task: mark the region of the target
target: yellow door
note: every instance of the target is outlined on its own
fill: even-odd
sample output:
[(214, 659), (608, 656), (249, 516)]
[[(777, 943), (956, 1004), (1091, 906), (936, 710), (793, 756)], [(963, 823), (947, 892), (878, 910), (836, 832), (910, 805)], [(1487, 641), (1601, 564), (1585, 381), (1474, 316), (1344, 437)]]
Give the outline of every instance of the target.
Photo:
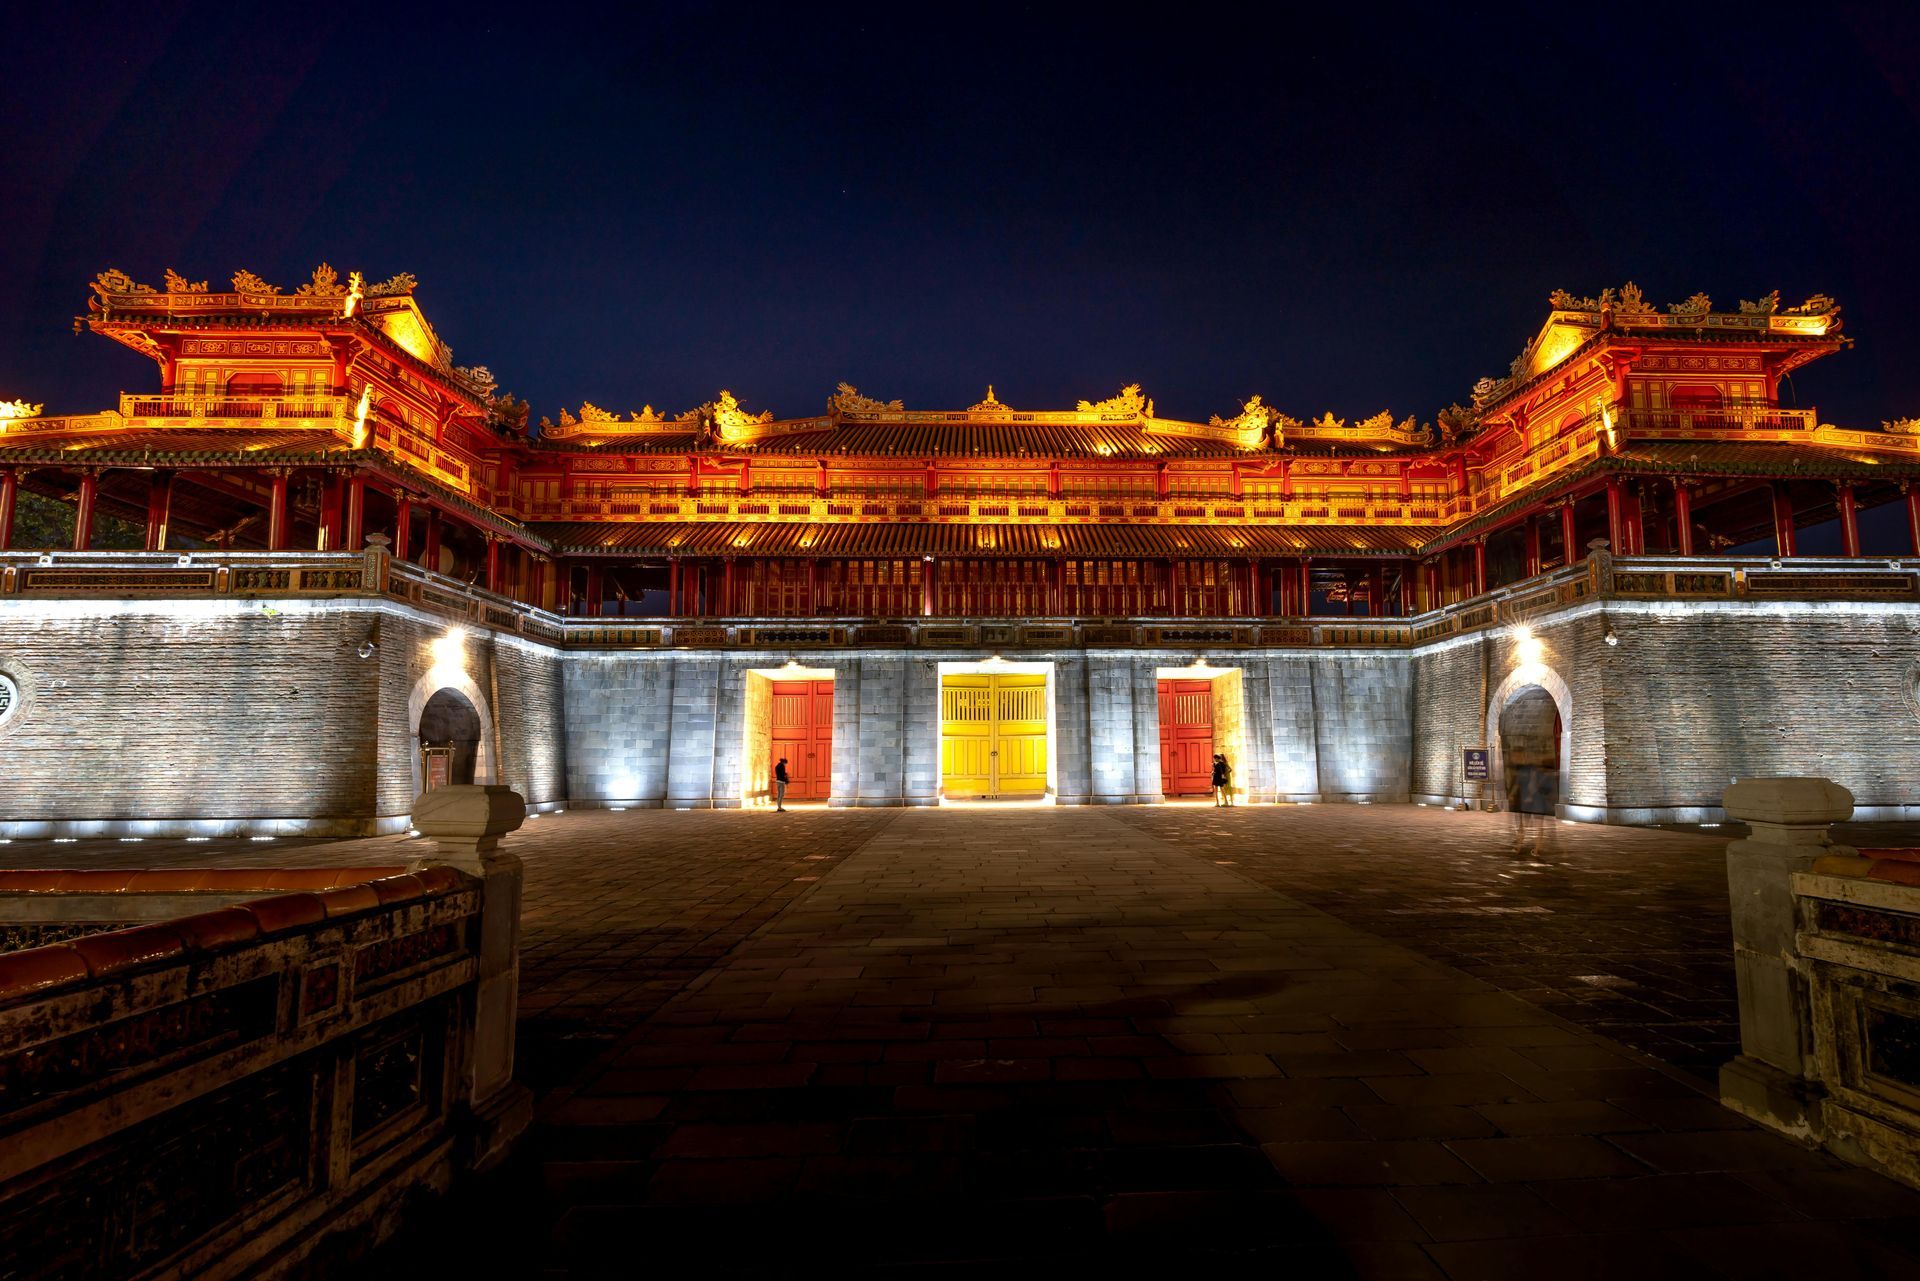
[(947, 675), (942, 682), (942, 786), (946, 796), (983, 798), (1004, 795), (1040, 795), (1046, 790), (1046, 696), (1044, 675), (974, 675)]
[(1001, 795), (1039, 795), (1046, 790), (1047, 757), (1045, 676), (1041, 675), (993, 676), (995, 700), (995, 793)]

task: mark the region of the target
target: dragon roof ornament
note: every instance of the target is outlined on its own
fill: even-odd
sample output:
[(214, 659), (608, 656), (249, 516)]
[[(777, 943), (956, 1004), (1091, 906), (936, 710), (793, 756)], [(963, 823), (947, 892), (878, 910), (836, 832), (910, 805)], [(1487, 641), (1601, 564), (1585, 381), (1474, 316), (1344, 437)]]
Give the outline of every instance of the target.
[(1138, 418), (1150, 418), (1154, 416), (1152, 401), (1143, 395), (1140, 384), (1128, 384), (1114, 396), (1098, 402), (1077, 401), (1076, 412), (1106, 416), (1122, 416)]
[(829, 416), (851, 413), (898, 413), (904, 411), (903, 402), (898, 399), (883, 402), (860, 394), (858, 388), (847, 382), (838, 383), (836, 392), (828, 397), (826, 406)]
[(296, 290), (296, 296), (331, 298), (346, 297), (349, 288), (339, 283), (338, 274), (330, 264), (323, 262), (314, 271), (309, 283), (299, 286)]

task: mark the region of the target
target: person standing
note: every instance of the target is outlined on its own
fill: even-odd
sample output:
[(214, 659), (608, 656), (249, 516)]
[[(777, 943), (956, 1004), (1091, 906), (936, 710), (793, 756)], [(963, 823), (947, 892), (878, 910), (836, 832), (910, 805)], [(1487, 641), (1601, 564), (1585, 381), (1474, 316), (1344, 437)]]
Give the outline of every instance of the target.
[(784, 812), (784, 799), (790, 779), (786, 759), (783, 755), (777, 762), (774, 769), (774, 780), (776, 800), (776, 812)]
[(1232, 803), (1231, 777), (1232, 773), (1231, 766), (1226, 756), (1221, 753), (1214, 753), (1211, 779), (1216, 798), (1216, 807), (1231, 807)]

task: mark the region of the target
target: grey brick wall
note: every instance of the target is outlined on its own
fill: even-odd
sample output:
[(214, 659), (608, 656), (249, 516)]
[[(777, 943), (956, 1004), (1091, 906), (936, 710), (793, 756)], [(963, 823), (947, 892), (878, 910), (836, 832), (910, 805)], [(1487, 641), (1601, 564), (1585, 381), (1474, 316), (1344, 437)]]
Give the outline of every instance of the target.
[(380, 702), (379, 668), (354, 653), (369, 630), (370, 614), (221, 605), (220, 611), (144, 611), (134, 603), (14, 601), (0, 604), (0, 667), (23, 688), (24, 705), (0, 730), (0, 822), (324, 819), (354, 831), (375, 811), (379, 761), (374, 729)]
[(1126, 657), (1089, 657), (1084, 666), (1087, 686), (1086, 695), (1091, 772), (1088, 794), (1093, 803), (1129, 803), (1135, 796), (1134, 685), (1134, 661)]
[(1314, 711), (1320, 791), (1326, 799), (1407, 800), (1410, 790), (1411, 715), (1408, 705), (1409, 683), (1404, 658), (1337, 658), (1314, 663)]
[(1412, 732), (1410, 750), (1410, 789), (1415, 799), (1440, 804), (1461, 804), (1469, 795), (1463, 776), (1462, 749), (1481, 744), (1484, 737), (1484, 708), (1491, 689), (1483, 690), (1482, 671), (1484, 638), (1475, 639), (1419, 654), (1410, 660)]
[(906, 758), (905, 712), (907, 656), (898, 654), (863, 656), (857, 661), (860, 669), (858, 751), (855, 803), (861, 805), (893, 805), (905, 803), (904, 775)]
[[(1874, 604), (1828, 604), (1817, 608), (1750, 606), (1699, 612), (1665, 609), (1615, 610), (1579, 622), (1576, 660), (1589, 678), (1576, 692), (1592, 687), (1602, 708), (1604, 741), (1577, 762), (1587, 767), (1584, 791), (1628, 819), (1644, 809), (1714, 807), (1732, 777), (1807, 774), (1829, 777), (1852, 790), (1859, 808), (1883, 811), (1920, 804), (1920, 716), (1914, 699), (1915, 673), (1920, 670), (1920, 611)], [(1617, 648), (1602, 643), (1608, 621), (1621, 639)]]
[(905, 737), (905, 791), (907, 803), (913, 805), (937, 805), (940, 791), (939, 700), (937, 663), (930, 659), (911, 657), (905, 661), (905, 691), (903, 713), (903, 730)]
[(1158, 689), (1154, 663), (1136, 661), (1131, 666), (1133, 686), (1134, 799), (1143, 803), (1157, 803), (1164, 798), (1161, 770)]
[(1085, 804), (1092, 798), (1092, 772), (1087, 671), (1089, 663), (1099, 659), (1096, 655), (1065, 654), (1056, 656), (1052, 686), (1054, 725), (1054, 768), (1056, 800), (1064, 804)]
[(1271, 786), (1277, 800), (1313, 801), (1320, 796), (1317, 720), (1315, 705), (1314, 661), (1304, 658), (1276, 658), (1264, 661), (1267, 669), (1268, 723), (1272, 737), (1273, 769)]
[(561, 660), (565, 739), (560, 755), (565, 762), (567, 798), (580, 803), (662, 804), (667, 794), (675, 657), (655, 654), (621, 655), (571, 654)]
[[(244, 819), (260, 830), (363, 831), (404, 822), (418, 780), (408, 704), (436, 663), (431, 647), (446, 625), (385, 602), (13, 602), (0, 602), (0, 667), (24, 687), (26, 706), (0, 733), (0, 823), (13, 835), (55, 834), (50, 824), (120, 823), (119, 832), (189, 830), (193, 823)], [(1822, 773), (1850, 787), (1868, 814), (1920, 811), (1920, 610), (1898, 605), (1610, 605), (1581, 607), (1535, 626), (1547, 679), (1569, 710), (1563, 801), (1574, 816), (1624, 821), (1709, 817), (1734, 776)], [(457, 663), (492, 717), (495, 775), (535, 803), (735, 805), (740, 794), (747, 669), (778, 667), (785, 656), (702, 653), (569, 653), (476, 632)], [(1462, 799), (1461, 748), (1484, 741), (1487, 704), (1521, 662), (1505, 632), (1407, 654), (1209, 653), (1210, 666), (1239, 669), (1247, 716), (1235, 778), (1254, 799)], [(808, 659), (836, 677), (834, 799), (841, 804), (929, 804), (938, 801), (938, 662), (979, 660), (978, 653), (840, 652)], [(1031, 656), (1052, 663), (1055, 795), (1064, 803), (1153, 798), (1160, 788), (1156, 666), (1185, 666), (1192, 654), (1093, 652)], [(370, 661), (354, 652), (378, 627), (379, 649)]]
[(673, 667), (673, 690), (669, 710), (669, 740), (667, 744), (667, 783), (665, 804), (670, 807), (710, 805), (714, 797), (715, 763), (721, 661), (713, 656), (676, 655)]

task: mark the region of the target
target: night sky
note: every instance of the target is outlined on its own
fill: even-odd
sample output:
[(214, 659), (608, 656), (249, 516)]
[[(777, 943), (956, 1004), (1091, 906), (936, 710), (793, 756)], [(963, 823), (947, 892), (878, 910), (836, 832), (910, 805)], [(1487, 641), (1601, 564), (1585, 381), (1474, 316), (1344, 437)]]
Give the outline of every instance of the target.
[(728, 386), (753, 410), (818, 413), (837, 380), (920, 409), (966, 407), (991, 383), (1015, 407), (1066, 407), (1137, 380), (1172, 417), (1230, 413), (1254, 391), (1294, 415), (1432, 414), (1505, 366), (1544, 317), (1552, 288), (1588, 295), (1632, 277), (1660, 305), (1704, 289), (1724, 308), (1779, 287), (1787, 304), (1819, 291), (1838, 297), (1857, 348), (1805, 371), (1794, 393), (1845, 426), (1920, 413), (1920, 7), (1596, 6), (1406, 15), (1357, 3), (1250, 18), (1230, 8), (680, 6), (576, 13), (561, 4), (423, 11), (345, 5), (173, 7), (14, 11), (0, 86), (0, 394), (80, 411), (157, 383), (148, 361), (70, 330), (95, 272), (114, 265), (157, 287), (166, 266), (221, 287), (241, 267), (293, 289), (321, 260), (380, 279), (403, 269), (459, 363), (483, 363), (542, 416), (568, 404), (679, 412)]

